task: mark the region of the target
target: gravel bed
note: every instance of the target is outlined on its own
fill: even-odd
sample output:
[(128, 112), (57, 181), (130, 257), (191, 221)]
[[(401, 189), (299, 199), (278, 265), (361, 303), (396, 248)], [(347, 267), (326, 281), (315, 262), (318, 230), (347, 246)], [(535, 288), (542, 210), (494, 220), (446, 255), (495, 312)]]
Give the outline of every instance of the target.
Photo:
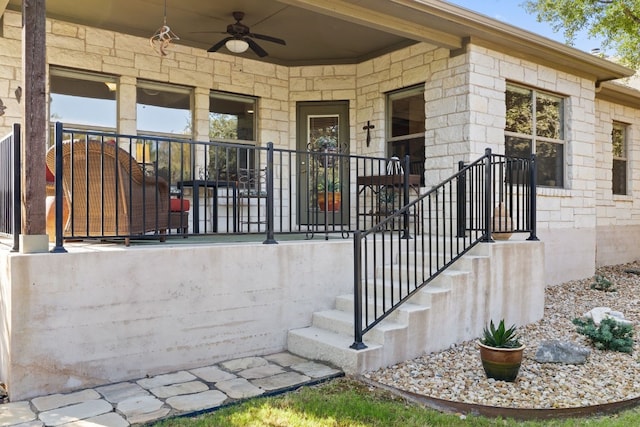
[[(512, 383), (487, 379), (482, 367), (476, 340), (454, 345), (447, 350), (422, 356), (384, 369), (365, 374), (366, 378), (400, 389), (426, 396), (454, 401), (499, 407), (547, 409), (580, 407), (614, 402), (640, 397), (640, 369), (638, 327), (640, 316), (640, 275), (626, 272), (631, 269), (640, 271), (640, 261), (628, 264), (604, 267), (597, 270), (596, 274), (603, 276), (615, 284), (616, 292), (605, 292), (591, 289), (593, 278), (569, 282), (546, 289), (544, 317), (539, 322), (518, 328), (522, 343), (526, 345), (523, 362), (517, 380)], [(596, 350), (587, 338), (577, 332), (571, 320), (598, 306), (608, 307), (621, 312), (634, 323), (634, 354)], [(552, 363), (538, 364), (534, 359), (539, 342), (553, 339), (568, 340), (592, 349), (586, 364), (581, 365), (565, 365)]]

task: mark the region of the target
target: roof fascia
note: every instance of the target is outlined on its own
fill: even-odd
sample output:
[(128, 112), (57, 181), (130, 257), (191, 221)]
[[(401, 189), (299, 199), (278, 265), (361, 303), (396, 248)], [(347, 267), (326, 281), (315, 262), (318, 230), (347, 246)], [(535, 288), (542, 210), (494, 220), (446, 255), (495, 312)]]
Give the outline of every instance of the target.
[[(472, 40), (473, 44), (478, 44), (505, 53), (522, 58), (533, 59), (537, 62), (576, 73), (581, 76), (588, 76), (599, 82), (631, 76), (636, 72), (629, 68), (591, 54), (582, 51), (531, 32), (452, 4), (437, 0), (384, 0), (413, 9), (417, 12), (426, 13), (460, 26), (468, 33), (465, 37)], [(369, 0), (373, 3), (382, 0)]]
[(640, 91), (636, 89), (621, 84), (610, 82), (604, 82), (596, 88), (596, 99), (610, 102), (638, 109), (640, 106)]

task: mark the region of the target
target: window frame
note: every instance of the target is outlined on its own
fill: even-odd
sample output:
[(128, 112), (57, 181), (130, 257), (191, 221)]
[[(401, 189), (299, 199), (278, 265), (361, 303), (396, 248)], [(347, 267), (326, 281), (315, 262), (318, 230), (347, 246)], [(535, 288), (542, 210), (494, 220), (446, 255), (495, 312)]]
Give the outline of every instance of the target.
[[(530, 141), (531, 154), (537, 154), (539, 143), (547, 143), (561, 145), (561, 150), (560, 154), (562, 162), (560, 173), (561, 175), (560, 180), (552, 180), (556, 183), (554, 185), (537, 182), (538, 186), (554, 188), (566, 188), (566, 183), (565, 185), (567, 164), (566, 157), (567, 143), (566, 132), (567, 128), (566, 123), (566, 119), (567, 97), (559, 94), (511, 82), (507, 82), (505, 90), (505, 107), (506, 105), (506, 97), (510, 88), (529, 91), (531, 99), (531, 134), (516, 132), (507, 130), (506, 115), (504, 132), (505, 140), (505, 152), (508, 152), (507, 141), (508, 138), (521, 139)], [(560, 127), (559, 132), (561, 138), (553, 138), (538, 135), (537, 107), (539, 95), (544, 95), (550, 97), (556, 98), (560, 101), (558, 122)], [(540, 172), (537, 176), (540, 177)]]
[[(230, 115), (230, 113), (216, 112), (213, 107), (214, 100), (228, 101), (247, 104), (246, 114), (251, 116), (251, 131), (253, 139), (212, 137), (209, 131), (209, 142), (224, 143), (224, 146), (212, 146), (209, 150), (209, 163), (207, 172), (208, 176), (214, 176), (218, 179), (224, 179), (228, 181), (238, 181), (243, 174), (260, 176), (260, 160), (255, 149), (258, 145), (258, 123), (259, 97), (222, 91), (211, 90), (209, 94), (209, 126), (211, 130), (212, 114)], [(252, 186), (260, 186), (258, 181), (252, 180)], [(236, 133), (241, 129), (237, 125)], [(240, 119), (238, 114), (236, 121)], [(217, 163), (222, 166), (216, 167)]]
[[(424, 110), (425, 102), (424, 98), (425, 90), (425, 84), (421, 83), (416, 85), (394, 90), (386, 93), (386, 111), (385, 118), (386, 122), (385, 151), (386, 155), (390, 157), (394, 155), (392, 148), (394, 145), (403, 144), (406, 152), (408, 147), (410, 147), (412, 140), (417, 140), (421, 142), (422, 159), (415, 160), (411, 160), (412, 164), (415, 162), (420, 178), (421, 186), (425, 186), (425, 176), (424, 163), (426, 159), (425, 137), (426, 127), (426, 111), (424, 112), (425, 120), (422, 121), (422, 131), (410, 133), (393, 137), (393, 121), (394, 115), (393, 102), (397, 100), (409, 98), (418, 95), (422, 95), (422, 105)], [(409, 155), (412, 150), (409, 148)]]
[[(119, 124), (118, 113), (120, 99), (118, 95), (119, 83), (119, 77), (109, 74), (49, 65), (48, 84), (49, 97), (48, 110), (48, 119), (52, 128), (55, 121), (62, 121), (66, 128), (71, 128), (79, 130), (110, 132), (116, 132)], [(52, 113), (51, 108), (53, 101), (52, 96), (60, 93), (52, 91), (51, 77), (58, 77), (104, 84), (108, 87), (109, 91), (114, 93), (114, 99), (109, 101), (114, 101), (114, 117), (115, 121), (112, 126), (107, 126), (96, 124), (92, 124), (74, 123), (73, 121), (59, 120), (54, 120), (51, 116)], [(114, 88), (110, 87), (109, 84), (115, 84)], [(105, 98), (93, 98), (96, 99), (107, 99)], [(74, 95), (65, 95), (69, 97)]]
[(211, 114), (226, 114), (213, 112), (211, 107), (212, 99), (217, 99), (240, 102), (249, 101), (244, 103), (249, 104), (253, 103), (253, 113), (247, 113), (253, 115), (252, 125), (253, 139), (229, 138), (217, 138), (213, 139), (209, 135), (209, 140), (211, 141), (258, 146), (258, 104), (259, 98), (247, 95), (211, 90), (209, 96), (209, 123), (211, 123)]
[[(612, 194), (615, 196), (629, 196), (628, 187), (629, 172), (628, 149), (629, 131), (629, 124), (617, 121), (614, 120), (612, 124), (612, 141), (611, 139), (612, 147)], [(624, 179), (623, 181), (624, 185), (623, 192), (616, 192), (616, 172), (615, 161), (624, 162)], [(623, 157), (617, 156), (616, 157), (614, 143), (614, 133), (617, 128), (622, 132), (622, 151)]]
[[(159, 175), (172, 185), (177, 181), (183, 180), (193, 176), (192, 163), (194, 157), (193, 144), (184, 145), (194, 136), (194, 88), (188, 86), (158, 82), (149, 80), (138, 79), (136, 83), (136, 95), (135, 99), (136, 113), (136, 135), (139, 137), (132, 141), (132, 154), (143, 168), (145, 173)], [(166, 132), (148, 129), (142, 129), (139, 125), (140, 121), (139, 106), (152, 104), (141, 104), (138, 95), (138, 90), (144, 90), (188, 95), (189, 115), (187, 120), (190, 133), (182, 133)], [(167, 158), (180, 159), (179, 167), (172, 168), (173, 164), (164, 167), (164, 162)], [(161, 138), (149, 147), (149, 142), (144, 136)]]
[[(136, 83), (136, 97), (135, 101), (136, 111), (136, 131), (137, 135), (144, 135), (164, 137), (182, 140), (192, 139), (194, 134), (193, 124), (194, 114), (194, 92), (193, 87), (158, 82), (147, 80), (138, 79)], [(155, 91), (162, 91), (171, 93), (188, 94), (189, 98), (189, 124), (191, 127), (191, 133), (180, 133), (166, 132), (143, 129), (139, 127), (140, 117), (139, 119), (138, 109), (139, 103), (137, 93), (138, 89)]]

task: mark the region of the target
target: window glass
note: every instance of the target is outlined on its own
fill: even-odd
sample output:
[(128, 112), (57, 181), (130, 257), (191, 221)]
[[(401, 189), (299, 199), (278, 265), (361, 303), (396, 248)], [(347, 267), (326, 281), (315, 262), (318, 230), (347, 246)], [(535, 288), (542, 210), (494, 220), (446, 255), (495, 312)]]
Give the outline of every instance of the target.
[(256, 100), (255, 98), (216, 92), (212, 92), (210, 98), (209, 118), (210, 122), (210, 140), (240, 140), (255, 143), (256, 137), (255, 127), (256, 113)]
[(537, 136), (556, 139), (563, 139), (562, 122), (562, 99), (548, 94), (537, 93), (536, 100), (536, 132)]
[[(139, 135), (146, 135), (168, 137), (168, 140), (138, 139), (133, 153), (136, 158), (145, 168), (145, 172), (150, 173), (155, 169), (159, 175), (173, 185), (178, 181), (191, 178), (191, 146), (188, 142), (192, 135), (191, 88), (151, 82), (139, 81), (137, 85), (136, 96), (137, 127)], [(181, 141), (172, 140), (172, 137)]]
[(506, 93), (506, 130), (510, 132), (525, 134), (532, 134), (533, 125), (532, 106), (532, 100), (531, 91), (527, 89), (510, 86)]
[(425, 179), (424, 173), (425, 149), (424, 135), (425, 131), (425, 111), (424, 86), (422, 85), (396, 91), (388, 94), (387, 105), (387, 127), (388, 131), (387, 144), (387, 153), (388, 157), (395, 156), (403, 160), (407, 154), (410, 158), (410, 173), (420, 175), (421, 179), (421, 185), (424, 185)]
[(406, 96), (402, 93), (397, 93), (390, 96), (391, 112), (391, 136), (396, 137), (410, 135), (418, 133), (423, 133), (425, 129), (425, 109), (424, 94), (422, 90), (417, 93), (411, 94), (412, 90)]
[(614, 123), (612, 131), (612, 144), (613, 158), (612, 181), (612, 188), (613, 194), (620, 195), (627, 195), (627, 169), (626, 146), (626, 136), (627, 126), (620, 123)]
[(257, 98), (220, 92), (211, 92), (210, 96), (209, 119), (209, 137), (211, 141), (230, 143), (228, 144), (211, 146), (209, 150), (209, 165), (206, 172), (215, 179), (233, 181), (237, 181), (243, 173), (250, 174), (257, 167), (254, 147), (256, 142), (256, 124)]
[(192, 121), (191, 104), (191, 90), (188, 88), (148, 82), (139, 82), (137, 88), (137, 128), (139, 132), (155, 134), (169, 134), (190, 137), (192, 133), (191, 126)]
[(531, 154), (536, 154), (537, 164), (537, 183), (542, 186), (563, 187), (564, 183), (564, 99), (555, 95), (514, 85), (508, 83), (506, 94), (505, 155), (522, 158), (530, 158)]
[(117, 125), (117, 104), (116, 100), (117, 88), (117, 82), (116, 77), (57, 68), (50, 68), (50, 119), (51, 123), (59, 121), (63, 122), (65, 126), (108, 129), (115, 129)]

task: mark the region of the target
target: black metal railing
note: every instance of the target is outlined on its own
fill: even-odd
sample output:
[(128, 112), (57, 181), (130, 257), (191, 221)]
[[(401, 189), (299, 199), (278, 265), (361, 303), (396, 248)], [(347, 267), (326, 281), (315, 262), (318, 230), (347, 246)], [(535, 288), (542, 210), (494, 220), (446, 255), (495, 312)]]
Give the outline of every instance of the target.
[(14, 239), (13, 242), (12, 250), (16, 252), (19, 248), (19, 236), (21, 229), (21, 207), (20, 203), (21, 191), (20, 168), (20, 124), (14, 124), (12, 132), (0, 140), (0, 235)]
[[(56, 123), (54, 135), (55, 144), (47, 151), (47, 161), (56, 178), (55, 194), (56, 218), (56, 249), (69, 239), (163, 239), (174, 236), (233, 234), (260, 234), (265, 236), (264, 243), (276, 243), (276, 234), (302, 233), (310, 238), (320, 234), (327, 240), (332, 233), (347, 238), (357, 227), (361, 198), (356, 190), (359, 177), (385, 174), (394, 160), (345, 154), (331, 150), (303, 151), (276, 148), (271, 142), (261, 147), (223, 142), (199, 141), (155, 136), (125, 135), (106, 132), (64, 128), (61, 123)], [(171, 210), (173, 206), (184, 207), (184, 212)]]
[[(535, 156), (530, 159), (513, 158), (492, 154), (488, 148), (485, 155), (469, 165), (460, 165), (460, 170), (454, 175), (413, 200), (409, 202), (410, 175), (402, 175), (403, 205), (365, 231), (356, 231), (354, 235), (354, 342), (351, 347), (355, 349), (364, 349), (363, 335), (388, 316), (408, 299), (444, 271), (479, 242), (489, 242), (512, 233), (529, 233), (528, 240), (536, 240), (536, 191)], [(380, 192), (388, 185), (394, 186), (398, 181), (376, 181)]]

